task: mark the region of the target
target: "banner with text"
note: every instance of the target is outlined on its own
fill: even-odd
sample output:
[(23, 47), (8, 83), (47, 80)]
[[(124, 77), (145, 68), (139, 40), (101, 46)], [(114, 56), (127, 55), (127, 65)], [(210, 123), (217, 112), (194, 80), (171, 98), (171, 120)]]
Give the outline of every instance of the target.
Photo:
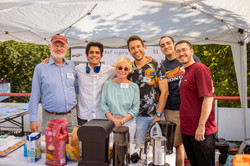
[[(116, 61), (119, 57), (123, 57), (123, 56), (127, 57), (133, 61), (134, 61), (134, 58), (132, 57), (128, 51), (128, 49), (105, 48), (103, 54), (101, 61), (108, 65), (114, 65)], [(166, 59), (165, 58), (164, 54), (161, 51), (160, 47), (158, 46), (147, 46), (145, 50), (145, 54), (146, 56), (150, 56), (160, 62), (161, 62)], [(85, 52), (85, 48), (71, 48), (71, 60), (74, 62), (87, 62), (87, 60)]]

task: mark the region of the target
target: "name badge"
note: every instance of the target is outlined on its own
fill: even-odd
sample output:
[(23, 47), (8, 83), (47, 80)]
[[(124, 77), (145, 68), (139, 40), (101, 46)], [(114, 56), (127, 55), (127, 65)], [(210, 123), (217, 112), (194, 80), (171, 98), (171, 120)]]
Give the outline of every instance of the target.
[(102, 75), (98, 75), (97, 74), (96, 79), (102, 79)]
[(128, 88), (129, 86), (129, 84), (127, 83), (120, 83), (120, 88)]
[(67, 73), (67, 78), (70, 79), (74, 79), (74, 77), (73, 73)]
[(150, 83), (151, 83), (151, 79), (147, 77), (143, 77), (143, 82)]

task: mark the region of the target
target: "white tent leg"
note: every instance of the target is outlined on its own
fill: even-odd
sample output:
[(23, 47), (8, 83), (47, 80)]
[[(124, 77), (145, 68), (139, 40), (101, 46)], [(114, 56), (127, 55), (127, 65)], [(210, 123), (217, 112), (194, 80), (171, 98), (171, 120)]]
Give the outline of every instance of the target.
[[(248, 111), (247, 100), (247, 55), (246, 42), (243, 41), (242, 45), (231, 45), (232, 50), (234, 58), (234, 61), (237, 79), (241, 101), (242, 112), (243, 110), (244, 112), (244, 122), (245, 134), (245, 138), (248, 138), (248, 132), (249, 134), (248, 127), (249, 129), (248, 122), (248, 114), (247, 109)], [(246, 33), (244, 31), (241, 35), (240, 33), (239, 35), (242, 40), (246, 37)]]
[[(241, 103), (244, 113), (244, 114), (245, 120), (244, 118), (245, 124), (245, 138), (248, 138), (248, 110), (247, 93), (247, 51), (246, 44), (244, 41), (244, 44), (240, 46), (240, 50), (241, 70), (242, 86)], [(243, 39), (244, 37), (242, 33)]]

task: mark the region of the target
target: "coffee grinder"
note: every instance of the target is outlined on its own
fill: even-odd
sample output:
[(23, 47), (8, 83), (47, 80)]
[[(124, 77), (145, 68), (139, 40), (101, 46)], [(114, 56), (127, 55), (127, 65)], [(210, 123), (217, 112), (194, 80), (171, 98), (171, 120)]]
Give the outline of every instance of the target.
[(162, 135), (167, 139), (167, 146), (166, 153), (168, 154), (172, 154), (173, 152), (174, 139), (176, 127), (176, 123), (169, 121), (165, 121), (161, 120), (156, 122), (160, 123), (159, 124), (162, 131)]
[(115, 125), (112, 120), (104, 119), (92, 119), (94, 120), (89, 121), (79, 128), (77, 134), (80, 141), (82, 141), (82, 157), (79, 162), (77, 166), (108, 166), (110, 162), (109, 161), (109, 136), (115, 126)]

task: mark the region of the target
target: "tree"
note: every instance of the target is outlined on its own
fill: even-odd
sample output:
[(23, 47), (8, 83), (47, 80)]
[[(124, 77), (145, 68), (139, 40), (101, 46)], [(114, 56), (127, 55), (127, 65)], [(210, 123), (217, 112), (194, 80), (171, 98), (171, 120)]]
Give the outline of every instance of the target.
[[(26, 43), (22, 43), (14, 41), (8, 41), (4, 42), (0, 42), (0, 60), (1, 58), (0, 64), (1, 68), (0, 73), (0, 78), (5, 78), (10, 84), (11, 82), (11, 92), (14, 93), (29, 93), (31, 92), (31, 88), (33, 73), (34, 69), (37, 64), (41, 63), (44, 58), (50, 57), (50, 51), (48, 47), (49, 46), (42, 45), (30, 44)], [(29, 98), (12, 97), (9, 99), (5, 99), (12, 102), (28, 102)]]
[[(230, 46), (220, 45), (193, 45), (196, 56), (197, 54), (201, 60), (210, 70), (212, 74), (213, 82), (215, 89), (214, 95), (217, 96), (239, 96), (239, 92), (234, 65), (234, 61), (232, 53), (231, 48)], [(240, 107), (240, 101), (218, 101), (219, 105), (225, 107)], [(247, 45), (248, 51), (247, 50), (248, 56), (248, 80), (249, 80), (250, 72), (249, 73), (250, 61), (249, 55), (250, 53), (250, 44)], [(250, 86), (249, 82), (248, 83), (248, 97), (250, 94), (249, 90)]]

